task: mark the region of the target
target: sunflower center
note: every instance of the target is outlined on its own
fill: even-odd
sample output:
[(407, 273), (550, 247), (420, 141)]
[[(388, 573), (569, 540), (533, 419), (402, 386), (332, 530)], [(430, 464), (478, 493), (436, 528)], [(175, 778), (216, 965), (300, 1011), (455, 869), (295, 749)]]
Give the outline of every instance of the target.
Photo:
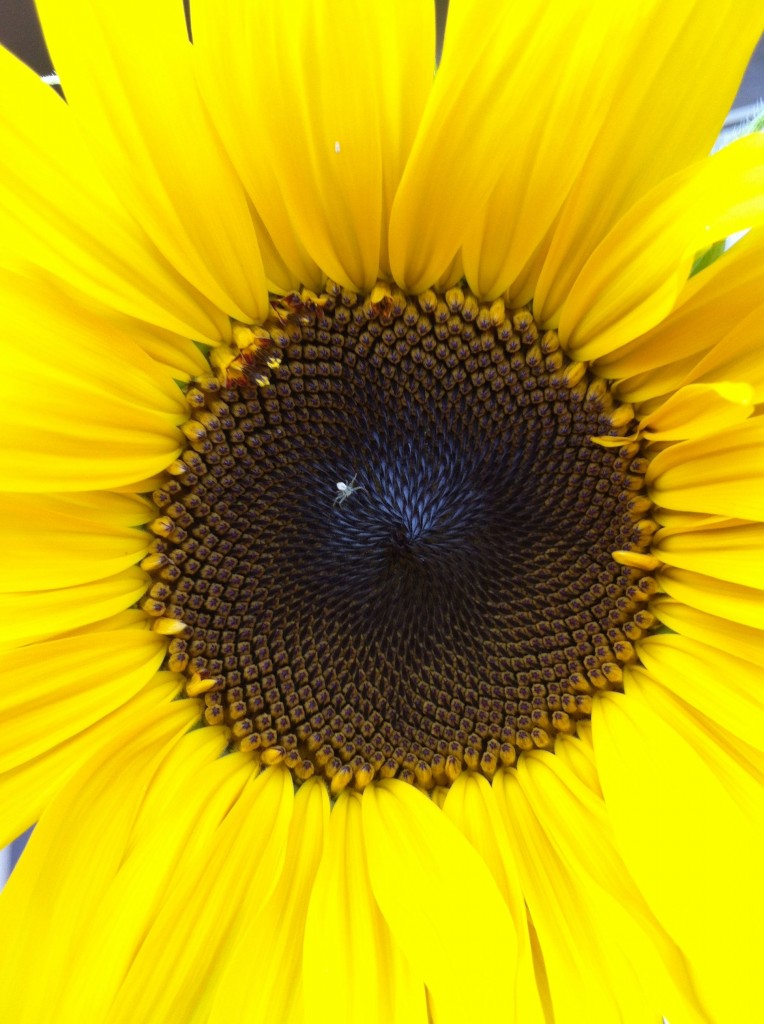
[(615, 406), (606, 384), (564, 356), (554, 331), (540, 334), (528, 309), (508, 313), (500, 301), (484, 306), (461, 288), (409, 297), (380, 288), (366, 299), (330, 286), (324, 295), (295, 294), (274, 302), (272, 321), (253, 334), (242, 328), (223, 383), (212, 376), (190, 389), (189, 448), (154, 499), (160, 509), (149, 567), (157, 579), (144, 607), (178, 622), (167, 665), (188, 675), (188, 694), (204, 694), (207, 722), (228, 724), (234, 744), (271, 764), (284, 759), (299, 781), (320, 772), (336, 793), (350, 783), (361, 788), (372, 778), (396, 776), (427, 788), (448, 784), (465, 768), (491, 775), (527, 749), (552, 748), (557, 732), (574, 732), (597, 691), (620, 686), (623, 663), (634, 659), (633, 643), (653, 622), (644, 605), (656, 585), (641, 569), (614, 562), (613, 551), (644, 552), (652, 530), (641, 485), (645, 466), (635, 443), (604, 447), (591, 438), (626, 432), (629, 414)]

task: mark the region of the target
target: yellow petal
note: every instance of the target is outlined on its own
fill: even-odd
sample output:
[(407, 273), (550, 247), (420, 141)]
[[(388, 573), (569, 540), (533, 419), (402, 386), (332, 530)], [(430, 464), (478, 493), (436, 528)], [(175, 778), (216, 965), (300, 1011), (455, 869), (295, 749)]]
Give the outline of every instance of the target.
[[(30, 333), (36, 338), (65, 333), (63, 340), (69, 340), (72, 334), (86, 338), (92, 346), (100, 345), (106, 359), (117, 353), (152, 375), (156, 381), (163, 381), (167, 394), (176, 394), (178, 381), (209, 372), (209, 364), (198, 345), (182, 334), (118, 313), (111, 304), (103, 304), (57, 281), (33, 271), (23, 273), (0, 266), (0, 299), (7, 318), (27, 327), (23, 339), (27, 349)], [(139, 347), (151, 360), (135, 354), (135, 346)], [(65, 358), (65, 347), (60, 358)]]
[[(257, 30), (258, 18), (268, 16), (267, 7), (260, 16), (253, 4), (232, 0), (226, 5), (226, 16), (222, 17), (214, 0), (198, 0), (192, 13), (193, 58), (203, 100), (211, 115), (214, 125), (255, 208), (252, 220), (257, 235), (267, 278), (285, 292), (305, 286), (317, 291), (323, 286), (323, 273), (308, 254), (297, 230), (292, 224), (277, 174), (269, 159), (263, 159), (264, 146), (262, 118), (254, 113), (255, 106), (266, 107), (270, 76), (261, 73), (260, 57), (268, 58), (268, 51), (262, 52)], [(280, 145), (281, 134), (292, 130), (287, 119), (273, 147)], [(226, 75), (220, 75), (220, 67), (226, 67)], [(257, 51), (259, 60), (251, 59)]]
[(162, 901), (111, 1008), (108, 1018), (116, 1024), (146, 1020), (190, 1020), (193, 1013), (208, 1015), (215, 988), (227, 956), (250, 913), (267, 901), (280, 876), (293, 804), (293, 786), (289, 772), (279, 767), (264, 771), (246, 785), (204, 850), (182, 861), (173, 885)]
[(704, 530), (709, 531), (723, 530), (737, 526), (745, 525), (746, 520), (719, 515), (715, 515), (656, 507), (653, 511), (654, 520), (662, 527), (656, 537), (663, 538), (676, 534), (680, 534)]
[(692, 607), (665, 595), (657, 595), (650, 601), (650, 610), (667, 626), (675, 632), (697, 641), (701, 641), (729, 654), (764, 667), (764, 630)]
[[(317, 870), (326, 844), (330, 809), (326, 787), (322, 780), (313, 779), (302, 785), (296, 792), (283, 872), (269, 900), (247, 922), (238, 940), (226, 959), (210, 1017), (210, 1024), (226, 1024), (230, 1021), (232, 994), (240, 989), (242, 979), (257, 965), (257, 983), (248, 990), (246, 1004), (239, 1012), (239, 1020), (256, 1022), (270, 1019), (276, 1022), (304, 1022), (303, 971), (303, 942), (308, 908)], [(327, 941), (323, 939), (315, 953), (324, 963), (329, 959)], [(353, 979), (346, 971), (342, 987)]]
[(174, 414), (186, 409), (178, 384), (171, 374), (142, 350), (143, 344), (149, 344), (150, 330), (137, 321), (113, 315), (95, 304), (81, 301), (42, 278), (22, 276), (8, 271), (0, 271), (0, 295), (3, 307), (4, 338), (14, 371), (21, 375), (29, 363), (40, 362), (51, 376), (63, 377), (68, 372), (74, 372), (103, 387), (110, 386), (113, 399), (125, 398), (143, 410)]
[[(670, 394), (680, 386), (697, 364), (699, 355), (692, 355), (615, 382), (613, 392), (622, 402), (639, 403), (661, 398)], [(663, 353), (670, 353), (672, 348), (666, 348)]]
[(0, 771), (6, 771), (33, 758), (82, 730), (124, 703), (152, 677), (164, 657), (165, 645), (162, 638), (148, 629), (131, 629), (116, 633), (105, 632), (30, 646), (0, 656), (0, 674), (9, 684), (0, 699), (0, 706), (7, 732), (0, 758)]
[(424, 981), (404, 957), (375, 901), (369, 878), (368, 852), (363, 839), (361, 794), (345, 791), (339, 797), (331, 813), (327, 841), (310, 900), (305, 928), (303, 986), (305, 1024), (322, 1024), (329, 1019), (356, 1020), (377, 1024), (399, 1020), (404, 1024), (422, 1024), (426, 1019)]
[(220, 757), (227, 743), (222, 729), (200, 729), (183, 736), (163, 760), (148, 792), (149, 803), (163, 803), (165, 813), (139, 834), (146, 807), (141, 807), (122, 865), (96, 908), (78, 945), (78, 955), (64, 977), (62, 991), (51, 992), (60, 1020), (106, 1020), (115, 994), (146, 931), (174, 883), (180, 864), (203, 861), (221, 821), (234, 805), (254, 767), (250, 756)]
[(587, 920), (584, 899), (560, 859), (543, 824), (534, 815), (513, 771), (497, 773), (493, 787), (511, 846), (516, 852), (525, 897), (543, 957), (556, 1024), (574, 1024), (582, 1018), (602, 1021), (618, 1019), (620, 1007), (619, 994), (612, 989), (610, 979), (603, 977), (601, 970), (592, 971), (592, 963), (600, 966), (606, 955), (592, 929), (581, 925)]
[(0, 264), (20, 270), (32, 263), (109, 307), (191, 337), (219, 340), (227, 331), (227, 318), (200, 295), (171, 268), (117, 198), (86, 150), (70, 108), (26, 66), (0, 47), (0, 89), (15, 101), (7, 106), (0, 129), (0, 153), (4, 154), (0, 179)]
[(142, 330), (137, 330), (134, 321), (128, 321), (127, 329), (134, 340), (154, 361), (165, 366), (175, 380), (187, 381), (193, 378), (209, 374), (210, 369), (209, 363), (198, 346), (177, 334), (158, 327), (149, 328), (139, 324)]
[(0, 383), (4, 441), (0, 454), (0, 489), (29, 491), (52, 490), (86, 490), (117, 485), (148, 477), (164, 469), (179, 451), (181, 435), (176, 427), (189, 416), (182, 393), (166, 369), (158, 365), (116, 324), (105, 331), (104, 321), (92, 312), (74, 306), (71, 300), (32, 280), (0, 277), (7, 372)]
[(764, 417), (754, 417), (710, 436), (673, 445), (658, 453), (651, 461), (645, 476), (649, 496), (658, 504), (671, 508), (758, 520), (764, 519), (764, 488), (760, 485), (764, 474)]
[[(614, 389), (621, 401), (642, 402), (666, 394), (683, 385), (699, 387), (695, 382), (708, 382), (706, 386), (712, 386), (715, 381), (743, 381), (750, 389), (753, 402), (759, 404), (764, 396), (764, 362), (760, 328), (764, 315), (764, 305), (760, 305), (746, 316), (740, 316), (735, 326), (714, 345), (693, 355), (619, 381)], [(663, 353), (674, 351), (672, 339)], [(702, 334), (696, 337), (699, 344), (704, 339)]]
[(134, 715), (119, 744), (102, 749), (72, 776), (39, 821), (29, 844), (0, 899), (0, 918), (4, 934), (13, 934), (15, 940), (0, 959), (0, 1018), (30, 1024), (50, 1015), (47, 987), (38, 982), (43, 975), (54, 990), (64, 985), (71, 953), (105, 891), (119, 870), (135, 814), (158, 761), (188, 728), (196, 711), (192, 702), (177, 701), (148, 714)]
[(560, 860), (560, 873), (569, 875), (569, 885), (583, 897), (576, 902), (578, 929), (590, 931), (592, 940), (607, 952), (598, 962), (599, 979), (616, 991), (623, 1019), (644, 1020), (648, 1007), (653, 1006), (656, 1019), (663, 1013), (671, 1020), (692, 1019), (700, 1015), (689, 982), (686, 962), (649, 910), (618, 853), (603, 800), (579, 782), (553, 753), (535, 752), (520, 759), (516, 778), (538, 821), (547, 832), (551, 846)]
[(758, 524), (734, 525), (724, 528), (697, 529), (682, 533), (657, 532), (651, 549), (664, 563), (751, 588), (764, 589), (764, 527)]
[(687, 385), (672, 395), (647, 415), (640, 419), (640, 430), (648, 441), (680, 440), (701, 437), (718, 431), (747, 419), (753, 411), (754, 392), (748, 383), (724, 383)]
[[(508, 289), (513, 292), (586, 162), (588, 152), (617, 90), (624, 66), (630, 65), (640, 42), (636, 26), (645, 13), (634, 4), (615, 6), (598, 0), (586, 4), (547, 5), (547, 15), (555, 20), (543, 25), (544, 12), (539, 10), (535, 30), (548, 51), (540, 57), (530, 33), (524, 34), (518, 60), (507, 66), (503, 86), (511, 88), (513, 120), (506, 138), (507, 160), (484, 208), (467, 217), (462, 256), (467, 279), (473, 291), (490, 300)], [(472, 136), (460, 162), (467, 158), (482, 123), (469, 125)], [(565, 48), (553, 56), (554, 35), (567, 41)]]
[(135, 0), (126, 11), (108, 4), (96, 9), (86, 0), (75, 0), (65, 12), (58, 3), (40, 0), (38, 10), (56, 69), (61, 78), (68, 105), (118, 195), (173, 268), (214, 305), (236, 319), (264, 319), (268, 312), (268, 300), (259, 252), (242, 188), (204, 112), (195, 82), (190, 45), (182, 9), (145, 0)]
[(638, 646), (639, 660), (659, 683), (728, 731), (739, 737), (752, 746), (763, 746), (764, 726), (764, 700), (760, 691), (761, 666), (687, 636), (677, 635), (663, 635), (645, 638)]
[[(395, 940), (431, 994), (437, 1009), (437, 1024), (457, 1024), (467, 1019), (490, 1018), (497, 1006), (505, 1008), (507, 1022), (514, 1019), (514, 972), (506, 967), (516, 962), (517, 949), (513, 920), (483, 859), (434, 803), (406, 783), (393, 780), (368, 786), (363, 795), (364, 836), (373, 893)], [(443, 950), (449, 941), (458, 944), (458, 970)]]
[(515, 980), (515, 1010), (518, 1021), (543, 1024), (545, 1019), (535, 975), (526, 911), (516, 856), (508, 842), (491, 787), (485, 778), (471, 772), (463, 772), (451, 786), (443, 806), (443, 811), (473, 845), (490, 869), (512, 915), (518, 939), (517, 974)]
[(764, 905), (761, 888), (752, 883), (760, 871), (764, 830), (764, 804), (760, 782), (753, 779), (733, 748), (721, 746), (698, 724), (690, 712), (641, 672), (631, 672), (625, 695), (609, 693), (595, 701), (593, 720), (595, 749), (608, 813), (623, 860), (655, 914), (687, 956), (701, 1000), (713, 1020), (728, 1024), (745, 1019), (758, 998), (760, 926)]
[(764, 601), (762, 597), (761, 590), (672, 566), (666, 566), (657, 574), (661, 587), (673, 597), (701, 610), (723, 616), (733, 622), (738, 622), (760, 629), (764, 629)]
[(764, 184), (764, 136), (753, 134), (739, 140), (713, 156), (670, 177), (636, 203), (595, 250), (571, 288), (560, 314), (560, 339), (577, 360), (597, 359), (652, 327), (671, 312), (696, 252), (720, 238), (763, 222), (764, 214), (760, 200)]
[[(0, 844), (6, 845), (37, 821), (72, 773), (104, 746), (120, 745), (131, 728), (134, 717), (145, 715), (177, 698), (182, 688), (179, 677), (166, 673), (159, 673), (121, 707), (103, 717), (91, 726), (55, 747), (50, 748), (33, 760), (3, 774), (0, 780)], [(197, 704), (196, 715), (202, 714)], [(189, 708), (197, 702), (188, 702)]]
[(760, 403), (764, 397), (764, 337), (761, 326), (764, 321), (764, 303), (745, 317), (741, 317), (735, 327), (718, 342), (697, 364), (686, 378), (686, 382), (721, 380), (745, 381), (752, 387), (753, 402)]
[[(376, 6), (372, 18), (356, 0), (331, 3), (235, 4), (232, 26), (216, 26), (220, 13), (210, 5), (199, 10), (200, 64), (204, 93), (216, 115), (222, 111), (221, 129), (232, 150), (237, 166), (264, 224), (292, 272), (306, 282), (316, 276), (312, 264), (346, 287), (370, 289), (387, 263), (386, 238), (390, 207), (432, 77), (434, 58), (434, 22), (432, 6), (423, 0), (386, 0)], [(232, 53), (235, 86), (224, 89), (219, 80), (219, 54), (227, 64)]]
[(4, 650), (95, 622), (124, 609), (135, 603), (146, 590), (147, 578), (139, 568), (131, 568), (107, 578), (76, 586), (37, 592), (0, 593), (0, 650)]
[[(643, 18), (628, 50), (637, 56), (623, 61), (623, 75), (607, 117), (564, 208), (536, 290), (533, 310), (542, 320), (556, 322), (560, 310), (588, 258), (626, 212), (658, 183), (709, 152), (733, 100), (740, 80), (762, 29), (760, 11), (753, 5), (730, 0), (675, 0), (671, 3), (635, 4)], [(646, 71), (635, 75), (634, 66)]]
[[(11, 591), (15, 590), (32, 591), (71, 586), (110, 576), (138, 562), (147, 548), (149, 536), (144, 530), (135, 528), (155, 517), (146, 502), (138, 497), (101, 492), (93, 495), (96, 503), (90, 508), (72, 503), (62, 496), (10, 494), (0, 497), (4, 549), (0, 569), (0, 588)], [(134, 526), (125, 526), (118, 520), (133, 516)], [(115, 504), (118, 500), (124, 506), (120, 514), (115, 511)]]
[(597, 773), (591, 736), (591, 726), (589, 721), (579, 721), (577, 725), (577, 736), (559, 734), (556, 740), (554, 749), (555, 755), (576, 778), (590, 789), (598, 797), (602, 796), (599, 780)]
[(646, 373), (703, 352), (722, 339), (738, 321), (761, 307), (761, 268), (764, 257), (764, 229), (752, 229), (707, 269), (686, 281), (678, 297), (676, 307), (671, 314), (649, 331), (625, 345), (594, 361), (593, 370), (605, 378), (618, 379)]
[[(511, 138), (517, 118), (524, 116), (515, 94), (525, 95), (522, 75), (540, 61), (547, 64), (550, 38), (555, 39), (561, 26), (573, 24), (571, 5), (553, 10), (539, 0), (511, 7), (486, 0), (455, 0), (450, 4), (443, 54), (392, 209), (390, 225), (390, 262), (394, 278), (403, 288), (415, 292), (429, 287), (446, 271), (460, 246), (472, 217), (487, 201), (512, 155)], [(544, 91), (551, 101), (551, 88)]]

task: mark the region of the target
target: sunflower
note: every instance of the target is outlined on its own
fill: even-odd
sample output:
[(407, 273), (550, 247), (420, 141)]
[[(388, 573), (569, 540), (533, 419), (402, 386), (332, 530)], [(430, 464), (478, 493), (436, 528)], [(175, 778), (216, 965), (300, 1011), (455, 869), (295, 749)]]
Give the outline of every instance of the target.
[[(764, 567), (762, 260), (764, 253), (764, 137), (751, 135), (707, 157), (763, 23), (758, 5), (737, 0), (650, 2), (452, 0), (437, 71), (431, 2), (193, 0), (189, 31), (180, 3), (37, 0), (65, 101), (4, 51), (0, 236), (3, 342), (10, 371), (2, 379), (3, 841), (39, 823), (1, 899), (0, 1018), (20, 1022), (465, 1022), (741, 1022), (759, 1005), (764, 707), (761, 687)], [(737, 231), (746, 234), (710, 265), (697, 256)]]

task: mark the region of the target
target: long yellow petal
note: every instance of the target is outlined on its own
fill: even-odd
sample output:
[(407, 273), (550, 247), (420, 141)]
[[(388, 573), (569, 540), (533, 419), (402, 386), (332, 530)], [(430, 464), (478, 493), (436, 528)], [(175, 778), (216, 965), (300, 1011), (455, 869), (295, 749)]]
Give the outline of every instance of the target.
[(732, 330), (711, 348), (687, 376), (686, 382), (706, 382), (715, 380), (744, 381), (751, 385), (754, 403), (761, 403), (764, 398), (764, 333), (761, 326), (764, 321), (764, 302), (759, 307), (740, 319)]
[(717, 514), (754, 520), (764, 520), (764, 488), (760, 485), (764, 474), (764, 417), (757, 416), (710, 436), (673, 445), (658, 453), (651, 461), (645, 476), (648, 493), (657, 504), (676, 509)]
[[(192, 11), (193, 57), (203, 101), (210, 112), (215, 127), (257, 212), (253, 219), (268, 279), (287, 292), (302, 285), (320, 291), (324, 274), (308, 254), (298, 231), (292, 223), (281, 189), (279, 178), (269, 159), (265, 159), (262, 117), (253, 113), (255, 106), (266, 107), (270, 77), (261, 71), (260, 58), (269, 59), (269, 49), (262, 50), (256, 29), (258, 14), (254, 4), (233, 0), (226, 4), (226, 16), (222, 18), (216, 0), (199, 0)], [(280, 144), (281, 136), (291, 131), (288, 118), (274, 143), (274, 148)], [(226, 67), (226, 75), (220, 75), (220, 67)]]
[[(661, 398), (670, 394), (678, 388), (696, 366), (699, 358), (698, 354), (693, 354), (624, 379), (616, 382), (613, 388), (613, 393), (619, 400), (629, 403), (639, 403)], [(671, 352), (671, 347), (664, 350), (664, 356)]]
[(57, 3), (40, 0), (38, 9), (48, 45), (70, 107), (103, 170), (124, 203), (173, 268), (214, 305), (239, 320), (266, 318), (269, 304), (258, 247), (241, 185), (207, 118), (195, 83), (191, 50), (182, 9), (148, 0), (134, 0), (125, 11), (111, 4), (95, 5), (87, 0), (76, 0), (65, 10)]
[(591, 794), (553, 753), (535, 752), (519, 760), (517, 780), (536, 817), (549, 836), (551, 846), (560, 860), (560, 872), (569, 875), (571, 887), (583, 896), (576, 915), (578, 928), (590, 931), (593, 940), (608, 952), (597, 968), (602, 981), (616, 991), (623, 1020), (645, 1021), (652, 1006), (656, 1019), (663, 1013), (669, 1020), (698, 1019), (702, 1013), (693, 996), (686, 962), (649, 910), (615, 847), (614, 838), (603, 800)]
[(19, 384), (26, 383), (22, 375), (28, 364), (41, 363), (51, 376), (69, 373), (111, 390), (112, 398), (129, 400), (142, 410), (176, 414), (186, 406), (173, 375), (141, 349), (150, 332), (145, 326), (133, 320), (112, 316), (102, 309), (80, 301), (43, 279), (0, 272), (0, 295), (3, 307), (4, 342), (8, 359)]
[(147, 629), (132, 629), (115, 633), (107, 632), (38, 644), (0, 655), (0, 675), (6, 681), (0, 702), (7, 735), (0, 756), (0, 771), (6, 771), (31, 759), (79, 732), (124, 703), (151, 678), (163, 659), (166, 645), (161, 637)]
[[(228, 5), (225, 19), (211, 0), (195, 5), (192, 13), (195, 48), (203, 93), (270, 239), (298, 282), (317, 288), (325, 273), (349, 287), (371, 287), (380, 268), (388, 274), (387, 230), (392, 202), (432, 79), (434, 60), (434, 23), (432, 6), (422, 0), (385, 0), (369, 12), (358, 2), (303, 4), (293, 2), (255, 5), (238, 0)], [(226, 77), (218, 72), (224, 63)]]
[(485, 204), (514, 153), (504, 140), (511, 139), (517, 119), (525, 117), (518, 96), (529, 100), (522, 79), (540, 60), (546, 65), (549, 41), (567, 26), (572, 34), (576, 16), (583, 8), (577, 4), (551, 5), (537, 0), (519, 5), (496, 4), (490, 0), (455, 0), (450, 5), (442, 57), (393, 206), (390, 225), (390, 259), (393, 278), (405, 289), (416, 292), (431, 286), (449, 267), (463, 240), (471, 219)]
[(764, 733), (764, 697), (761, 692), (761, 666), (687, 636), (677, 635), (663, 635), (645, 638), (638, 646), (639, 660), (660, 684), (725, 729), (751, 745), (764, 747), (762, 740)]
[[(623, 62), (623, 76), (604, 124), (563, 210), (535, 293), (534, 312), (545, 321), (554, 321), (588, 258), (628, 210), (661, 181), (709, 153), (732, 102), (746, 65), (762, 30), (761, 13), (756, 4), (725, 0), (674, 0), (670, 3), (638, 4), (644, 18), (633, 42), (636, 59)], [(634, 74), (635, 62), (645, 73)]]
[(575, 1024), (583, 1018), (602, 1021), (618, 1019), (621, 1006), (618, 992), (614, 991), (610, 979), (602, 977), (601, 971), (592, 971), (592, 964), (601, 964), (606, 955), (591, 927), (581, 927), (587, 916), (583, 897), (559, 858), (544, 825), (535, 817), (513, 770), (497, 774), (493, 788), (511, 846), (516, 852), (525, 898), (542, 953), (550, 991), (555, 1024)]
[(764, 257), (764, 229), (753, 229), (709, 267), (686, 281), (678, 297), (675, 309), (656, 326), (641, 336), (594, 361), (592, 368), (604, 378), (618, 379), (645, 373), (707, 350), (723, 338), (738, 322), (761, 306), (761, 268)]
[(571, 288), (560, 313), (560, 339), (577, 360), (592, 360), (602, 356), (654, 326), (671, 312), (697, 251), (738, 230), (761, 224), (764, 216), (760, 197), (764, 188), (764, 136), (753, 134), (739, 140), (713, 156), (665, 180), (634, 205), (595, 250)]
[[(231, 38), (231, 27), (213, 26), (220, 16), (211, 6), (199, 10), (200, 64), (203, 87), (212, 109), (223, 114), (221, 127), (261, 219), (277, 247), (284, 243), (283, 258), (294, 274), (308, 283), (317, 276), (313, 265), (348, 288), (370, 289), (387, 265), (386, 238), (391, 205), (431, 81), (434, 61), (434, 22), (432, 5), (422, 0), (383, 0), (370, 13), (360, 1), (234, 5), (232, 29), (244, 31), (241, 40)], [(225, 47), (231, 47), (238, 96), (222, 86), (214, 63)], [(384, 46), (385, 38), (395, 38), (395, 46)]]
[[(764, 624), (759, 628), (693, 607), (666, 595), (657, 595), (650, 601), (650, 610), (670, 629), (677, 633), (712, 646), (724, 652), (764, 668)], [(722, 608), (715, 609), (721, 613)]]
[(757, 523), (740, 525), (734, 523), (727, 527), (699, 529), (684, 532), (657, 532), (651, 549), (661, 560), (669, 565), (732, 583), (759, 590), (764, 589), (764, 526)]
[(86, 310), (78, 310), (70, 301), (29, 279), (2, 279), (6, 368), (0, 386), (4, 441), (0, 454), (0, 490), (42, 491), (49, 490), (87, 490), (124, 484), (149, 477), (167, 467), (181, 446), (178, 425), (189, 417), (184, 397), (168, 371), (145, 354), (127, 332)]
[(50, 1012), (47, 988), (38, 981), (43, 975), (55, 990), (65, 982), (71, 951), (121, 865), (133, 820), (158, 761), (190, 725), (197, 712), (193, 702), (178, 701), (164, 706), (152, 713), (135, 715), (120, 744), (103, 748), (71, 777), (36, 827), (25, 854), (0, 897), (0, 917), (4, 934), (13, 934), (15, 940), (0, 959), (0, 1018), (26, 1024), (42, 1021)]
[(171, 268), (117, 198), (86, 149), (69, 107), (26, 66), (0, 47), (0, 89), (15, 100), (6, 105), (0, 131), (2, 170), (0, 177), (0, 265), (23, 270), (31, 263), (106, 305), (121, 312), (180, 333), (216, 341), (227, 334), (227, 318), (199, 294)]
[[(516, 964), (517, 948), (513, 920), (487, 867), (477, 852), (433, 802), (406, 783), (392, 780), (368, 786), (363, 795), (364, 836), (373, 893), (395, 940), (434, 999), (437, 1024), (458, 1024), (466, 1019), (490, 1018), (498, 1006), (505, 1010), (507, 1022), (514, 1020), (514, 970), (507, 971), (507, 964)], [(458, 945), (458, 971), (443, 949), (450, 941)]]
[(330, 1019), (367, 1022), (377, 1024), (400, 1020), (402, 1024), (424, 1024), (427, 1018), (424, 982), (404, 957), (376, 903), (369, 878), (368, 855), (363, 833), (361, 794), (345, 791), (339, 797), (331, 813), (327, 841), (310, 900), (305, 928), (303, 981), (305, 1024), (321, 1024)]
[(207, 847), (182, 862), (175, 880), (162, 901), (109, 1012), (109, 1020), (117, 1024), (146, 1020), (190, 1020), (194, 1014), (207, 1015), (228, 950), (235, 942), (249, 914), (268, 900), (280, 876), (293, 805), (293, 785), (289, 773), (281, 768), (265, 770), (245, 786), (231, 810), (222, 821)]
[(485, 778), (471, 772), (463, 772), (451, 786), (443, 806), (443, 811), (469, 840), (489, 867), (512, 915), (518, 939), (517, 973), (515, 981), (515, 1012), (518, 1021), (529, 1024), (536, 1022), (544, 1024), (545, 1018), (534, 970), (526, 910), (516, 856), (508, 842), (491, 787)]
[[(703, 381), (710, 387), (716, 381), (732, 381), (743, 382), (750, 387), (753, 401), (759, 405), (764, 397), (764, 341), (761, 334), (761, 324), (764, 317), (764, 303), (745, 315), (740, 314), (733, 328), (718, 341), (693, 355), (669, 362), (655, 369), (642, 372), (617, 382), (614, 391), (622, 401), (644, 402), (684, 386), (699, 387)], [(673, 338), (664, 349), (664, 357), (673, 350)], [(702, 333), (695, 336), (699, 349), (704, 337)]]
[(647, 441), (680, 440), (701, 437), (718, 431), (747, 419), (753, 411), (754, 393), (749, 384), (724, 382), (713, 384), (691, 384), (682, 388), (640, 420), (640, 430)]
[[(137, 497), (102, 493), (92, 495), (99, 503), (90, 509), (71, 503), (63, 496), (12, 494), (0, 496), (4, 553), (0, 566), (0, 588), (4, 590), (34, 591), (76, 585), (112, 575), (135, 564), (146, 550), (150, 535), (139, 528), (155, 516), (146, 502)], [(117, 517), (114, 498), (121, 501), (124, 511)], [(135, 524), (127, 527), (121, 523), (131, 513)], [(112, 500), (99, 502), (101, 495)]]
[(147, 579), (144, 573), (136, 567), (125, 570), (110, 577), (71, 587), (35, 592), (0, 593), (0, 650), (7, 650), (25, 643), (55, 635), (105, 618), (134, 604), (146, 590)]
[(201, 729), (187, 734), (169, 751), (152, 780), (148, 796), (150, 802), (164, 804), (164, 813), (158, 821), (155, 816), (150, 828), (140, 831), (146, 805), (139, 810), (137, 823), (130, 836), (127, 852), (114, 880), (105, 891), (78, 946), (78, 956), (63, 979), (63, 990), (50, 993), (62, 1021), (106, 1020), (112, 1000), (146, 932), (174, 884), (180, 864), (204, 861), (209, 855), (210, 845), (221, 822), (235, 803), (253, 770), (252, 758), (244, 756), (220, 757), (227, 743), (222, 729)]
[[(131, 728), (134, 716), (150, 713), (174, 700), (181, 691), (182, 679), (167, 672), (159, 673), (121, 707), (102, 717), (91, 726), (55, 747), (50, 748), (33, 760), (0, 776), (0, 844), (5, 846), (39, 820), (45, 809), (61, 790), (69, 777), (86, 761), (104, 747), (119, 746)], [(197, 705), (196, 713), (199, 717), (201, 712)]]
[[(506, 140), (507, 161), (484, 209), (467, 218), (462, 253), (465, 275), (473, 291), (490, 300), (508, 289), (514, 294), (516, 286), (586, 162), (588, 153), (619, 87), (624, 67), (630, 65), (640, 46), (639, 23), (644, 20), (644, 4), (609, 4), (604, 1), (547, 5), (556, 22), (539, 29), (539, 43), (553, 49), (552, 31), (568, 42), (552, 59), (539, 59), (534, 40), (525, 34), (519, 60), (506, 68), (506, 84), (512, 83), (513, 122)], [(468, 126), (473, 136), (483, 129), (479, 121)], [(470, 139), (461, 161), (469, 158)]]
[(591, 735), (591, 726), (590, 721), (580, 721), (577, 725), (577, 735), (559, 734), (556, 740), (554, 749), (555, 755), (576, 778), (587, 787), (598, 797), (602, 796), (599, 778), (597, 774)]
[(693, 968), (693, 980), (712, 1021), (728, 1024), (746, 1019), (759, 997), (760, 923), (764, 909), (762, 890), (755, 883), (763, 857), (764, 809), (760, 780), (754, 779), (733, 747), (723, 746), (702, 728), (691, 713), (642, 671), (628, 673), (626, 695), (607, 693), (595, 702), (593, 720), (595, 749), (607, 810), (622, 858), (655, 914), (686, 955)]
[(657, 575), (661, 586), (672, 597), (689, 605), (725, 618), (731, 621), (748, 625), (760, 630), (764, 629), (764, 601), (761, 590), (672, 566), (664, 566)]
[[(156, 381), (163, 380), (168, 395), (177, 391), (176, 382), (209, 372), (209, 364), (199, 347), (186, 336), (120, 313), (110, 304), (104, 304), (71, 289), (49, 277), (32, 271), (14, 271), (6, 267), (0, 267), (0, 299), (7, 322), (26, 324), (25, 347), (29, 347), (30, 335), (35, 340), (63, 333), (62, 341), (68, 341), (72, 333), (102, 347), (108, 360), (116, 353), (123, 358), (129, 358), (136, 368), (152, 374)], [(64, 343), (60, 359), (65, 359), (67, 349)], [(143, 352), (134, 356), (136, 345)]]
[[(253, 914), (226, 959), (210, 1015), (210, 1024), (226, 1024), (230, 1021), (232, 996), (240, 987), (242, 977), (248, 976), (256, 963), (256, 983), (248, 990), (247, 999), (237, 1012), (237, 1019), (244, 1024), (257, 1024), (265, 1020), (301, 1023), (305, 1020), (303, 971), (305, 923), (316, 874), (326, 843), (330, 810), (327, 790), (322, 780), (313, 779), (302, 785), (296, 792), (283, 872), (270, 898), (258, 913)], [(325, 939), (313, 953), (326, 964), (329, 948)]]

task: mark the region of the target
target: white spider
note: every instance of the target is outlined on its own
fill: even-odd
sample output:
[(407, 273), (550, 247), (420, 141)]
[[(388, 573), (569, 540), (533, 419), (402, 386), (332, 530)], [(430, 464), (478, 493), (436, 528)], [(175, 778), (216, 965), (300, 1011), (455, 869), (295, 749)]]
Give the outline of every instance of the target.
[(338, 493), (334, 501), (333, 505), (343, 505), (346, 500), (355, 492), (364, 489), (362, 485), (357, 485), (355, 482), (357, 478), (357, 474), (347, 483), (340, 481), (336, 482), (336, 486)]

